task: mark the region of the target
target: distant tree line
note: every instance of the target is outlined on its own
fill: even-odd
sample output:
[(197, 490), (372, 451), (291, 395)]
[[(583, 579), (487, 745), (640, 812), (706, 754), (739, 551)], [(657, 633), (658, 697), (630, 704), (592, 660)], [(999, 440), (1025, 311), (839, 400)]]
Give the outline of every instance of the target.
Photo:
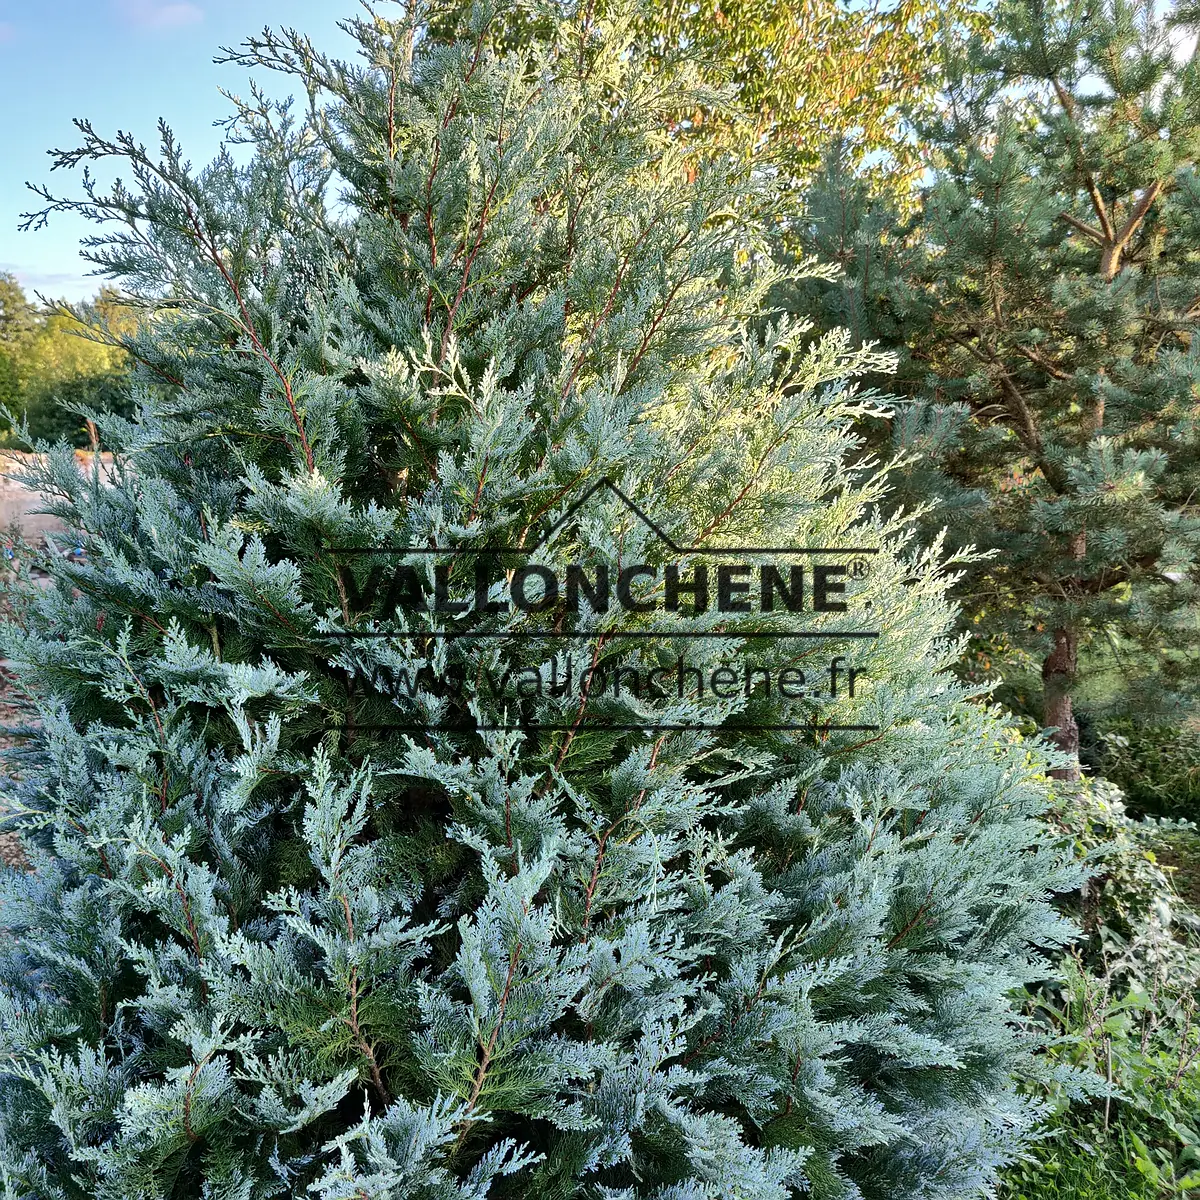
[(122, 332), (136, 327), (137, 318), (112, 288), (102, 287), (94, 299), (74, 309), (30, 299), (13, 274), (0, 274), (0, 446), (23, 446), (26, 441), (65, 441), (84, 447), (94, 444), (96, 436), (88, 411), (130, 411), (126, 351), (99, 339), (98, 328)]

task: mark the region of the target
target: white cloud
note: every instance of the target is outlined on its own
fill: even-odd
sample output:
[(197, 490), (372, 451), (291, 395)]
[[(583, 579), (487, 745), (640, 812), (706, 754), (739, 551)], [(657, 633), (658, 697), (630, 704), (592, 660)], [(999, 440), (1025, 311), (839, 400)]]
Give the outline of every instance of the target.
[(50, 272), (26, 269), (19, 264), (8, 262), (0, 262), (0, 273), (12, 273), (29, 296), (38, 293), (53, 297), (63, 297), (69, 300), (80, 300), (94, 295), (100, 285), (99, 280), (85, 276), (83, 272)]
[(132, 24), (143, 29), (159, 31), (176, 29), (195, 24), (203, 20), (204, 14), (201, 8), (187, 0), (117, 0), (118, 11)]
[(11, 42), (15, 39), (16, 33), (15, 26), (9, 22), (0, 21), (0, 45)]

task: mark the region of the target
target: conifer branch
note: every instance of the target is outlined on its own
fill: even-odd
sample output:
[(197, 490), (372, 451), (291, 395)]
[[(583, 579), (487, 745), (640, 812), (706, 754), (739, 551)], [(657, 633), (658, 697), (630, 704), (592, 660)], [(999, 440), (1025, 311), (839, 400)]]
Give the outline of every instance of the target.
[(193, 1130), (191, 1116), (195, 1084), (203, 1068), (211, 1059), (216, 1051), (209, 1051), (195, 1065), (189, 1076), (185, 1088), (184, 1110), (183, 1114), (185, 1134), (189, 1143), (193, 1144), (199, 1139)]
[(240, 328), (246, 333), (259, 357), (267, 364), (283, 388), (284, 398), (299, 438), (307, 468), (310, 474), (315, 470), (315, 458), (297, 408), (290, 380), (264, 346), (255, 328), (239, 285), (227, 267), (213, 238), (202, 230), (197, 216), (189, 205), (187, 209), (198, 241), (206, 250), (209, 258), (229, 287), (241, 314)]
[(475, 1122), (472, 1117), (476, 1104), (484, 1086), (505, 1018), (518, 963), (523, 949), (523, 942), (519, 938), (510, 956), (506, 977), (498, 1003), (496, 1016), (487, 1042), (478, 1042), (482, 1053), (465, 1106), (465, 1118), (456, 1143), (456, 1151), (462, 1145)]
[(1101, 230), (1092, 225), (1077, 218), (1064, 209), (1058, 217), (1101, 246), (1106, 243), (1106, 236)]
[[(1105, 242), (1112, 243), (1114, 239), (1114, 230), (1105, 204), (1093, 174), (1087, 167), (1082, 148), (1077, 139), (1072, 138), (1076, 167), (1098, 220)], [(1074, 99), (1061, 84), (1056, 77), (1051, 75), (1050, 82), (1068, 120), (1074, 123), (1076, 119), (1077, 107)]]

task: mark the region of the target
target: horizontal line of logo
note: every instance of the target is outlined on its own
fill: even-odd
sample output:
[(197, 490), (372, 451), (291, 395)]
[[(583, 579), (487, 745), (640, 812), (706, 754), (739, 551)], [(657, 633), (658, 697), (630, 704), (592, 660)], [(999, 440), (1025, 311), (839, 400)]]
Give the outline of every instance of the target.
[(523, 724), (486, 725), (369, 724), (354, 726), (352, 730), (345, 726), (335, 727), (341, 732), (458, 732), (462, 733), (544, 731), (613, 731), (617, 732), (702, 731), (806, 731), (816, 733), (841, 732), (877, 732), (881, 726), (870, 724), (817, 725), (810, 723), (758, 724), (703, 723), (623, 724), (588, 723), (581, 725), (573, 723), (544, 723), (530, 722)]
[(654, 631), (608, 631), (584, 632), (524, 631), (504, 632), (380, 630), (366, 631), (343, 630), (324, 632), (316, 636), (336, 638), (394, 638), (467, 639), (531, 640), (652, 639), (691, 639), (695, 640), (727, 638), (756, 639), (760, 638), (783, 639), (825, 638), (874, 639), (880, 636), (878, 631)]
[[(336, 554), (402, 554), (425, 555), (441, 554), (448, 555), (530, 555), (542, 547), (525, 548), (510, 546), (486, 546), (473, 548), (431, 547), (406, 547), (384, 548), (362, 547), (325, 547), (325, 551)], [(871, 555), (881, 553), (880, 548), (848, 547), (737, 547), (686, 547), (678, 549), (681, 555), (748, 555), (752, 554)]]

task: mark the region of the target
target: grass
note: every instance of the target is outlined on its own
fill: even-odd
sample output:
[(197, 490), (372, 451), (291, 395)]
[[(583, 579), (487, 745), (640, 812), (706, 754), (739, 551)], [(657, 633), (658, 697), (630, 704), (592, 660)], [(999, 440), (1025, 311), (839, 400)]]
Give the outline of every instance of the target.
[[(1161, 1193), (1137, 1171), (1119, 1133), (1111, 1131), (1107, 1134), (1089, 1129), (1071, 1129), (1068, 1125), (1055, 1138), (1038, 1146), (1036, 1160), (1010, 1169), (999, 1192), (1000, 1200), (1159, 1200)], [(1096, 1142), (1088, 1142), (1071, 1134), (1090, 1135), (1094, 1133)]]

